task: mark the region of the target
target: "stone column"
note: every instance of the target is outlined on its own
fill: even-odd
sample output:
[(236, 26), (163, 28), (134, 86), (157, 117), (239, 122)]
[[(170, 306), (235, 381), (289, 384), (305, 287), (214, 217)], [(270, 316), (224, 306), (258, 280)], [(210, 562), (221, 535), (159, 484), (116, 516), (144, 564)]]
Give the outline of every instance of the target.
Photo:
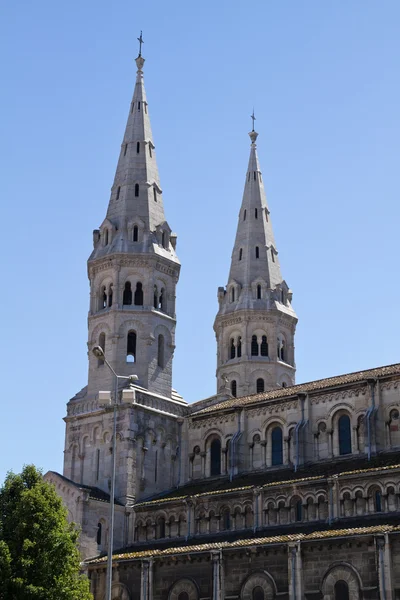
[(283, 439), (283, 464), (286, 465), (289, 463), (290, 456), (289, 455), (289, 436), (284, 436)]
[(222, 551), (211, 552), (211, 558), (213, 566), (213, 578), (212, 593), (211, 600), (224, 600), (224, 575), (223, 568)]
[(262, 453), (262, 459), (263, 467), (266, 467), (267, 465), (267, 444), (266, 439), (265, 441), (261, 441)]
[(205, 472), (206, 466), (206, 452), (202, 452), (200, 454), (201, 458), (202, 474), (203, 479), (206, 476)]
[(304, 589), (302, 565), (301, 548), (300, 542), (290, 542), (288, 545), (288, 584), (289, 600), (304, 600)]
[(330, 521), (336, 519), (340, 517), (340, 505), (339, 482), (337, 476), (333, 476), (328, 478), (328, 489), (327, 491), (328, 495), (327, 499), (328, 503), (328, 516)]
[(376, 544), (378, 556), (378, 574), (380, 598), (387, 600), (394, 600), (395, 597), (393, 589), (392, 568), (391, 551), (388, 533), (386, 533), (382, 536), (376, 536)]
[(331, 429), (327, 429), (328, 443), (328, 456), (329, 458), (333, 458), (333, 430)]
[(263, 523), (262, 514), (262, 499), (261, 488), (255, 488), (253, 491), (253, 516), (254, 514), (253, 526), (254, 530), (260, 527), (262, 527)]
[(153, 562), (150, 558), (150, 560), (143, 560), (141, 564), (141, 579), (140, 600), (152, 600), (153, 594)]

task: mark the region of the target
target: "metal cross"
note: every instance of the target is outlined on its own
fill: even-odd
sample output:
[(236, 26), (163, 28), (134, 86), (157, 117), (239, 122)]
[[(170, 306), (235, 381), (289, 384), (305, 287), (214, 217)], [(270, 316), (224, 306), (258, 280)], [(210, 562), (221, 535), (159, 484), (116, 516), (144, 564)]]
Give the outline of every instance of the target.
[(137, 56), (141, 57), (141, 53), (142, 45), (144, 42), (142, 36), (142, 32), (141, 30), (140, 37), (136, 39), (139, 41), (139, 55)]
[(256, 119), (256, 118), (254, 114), (254, 108), (253, 106), (253, 111), (251, 117), (251, 118), (253, 122), (252, 132), (253, 130), (254, 132), (254, 123)]

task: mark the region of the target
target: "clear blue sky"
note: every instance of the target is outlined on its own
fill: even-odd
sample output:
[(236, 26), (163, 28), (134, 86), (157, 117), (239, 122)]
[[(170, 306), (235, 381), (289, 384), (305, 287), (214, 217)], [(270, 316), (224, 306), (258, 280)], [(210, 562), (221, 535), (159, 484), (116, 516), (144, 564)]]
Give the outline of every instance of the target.
[(294, 293), (293, 302), (299, 318), (296, 346), (298, 382), (399, 361), (399, 210), (400, 3), (396, 0), (353, 0), (346, 2), (303, 0), (210, 1), (152, 0), (141, 2), (91, 0), (62, 2), (22, 0), (2, 3), (0, 15), (1, 137), (0, 162), (2, 189), (2, 306), (0, 453), (0, 482), (8, 469), (20, 470), (23, 464), (30, 461), (46, 469), (62, 470), (65, 402), (86, 384), (88, 287), (85, 264), (91, 250), (92, 232), (104, 218), (134, 83), (138, 34), (143, 29), (146, 85), (168, 222), (178, 234), (178, 253), (182, 263), (177, 309), (178, 322), (173, 384), (190, 403), (215, 392), (216, 345), (212, 327), (217, 308), (217, 287), (226, 283), (249, 152), (250, 115), (254, 104), (260, 157), (283, 274)]

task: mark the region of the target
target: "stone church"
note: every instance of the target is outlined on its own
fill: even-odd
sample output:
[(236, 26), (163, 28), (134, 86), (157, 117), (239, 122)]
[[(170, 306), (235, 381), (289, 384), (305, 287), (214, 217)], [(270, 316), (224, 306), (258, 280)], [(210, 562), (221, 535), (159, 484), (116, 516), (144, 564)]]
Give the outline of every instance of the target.
[[(189, 405), (171, 386), (176, 324), (175, 301), (180, 269), (176, 235), (167, 222), (143, 77), (144, 57), (136, 58), (137, 77), (105, 220), (93, 233), (93, 250), (88, 262), (90, 301), (88, 321), (88, 384), (67, 403), (63, 475), (51, 471), (44, 477), (54, 483), (68, 510), (69, 516), (81, 529), (81, 548), (95, 600), (104, 600), (111, 483), (113, 415), (112, 403), (117, 402), (113, 599), (118, 600), (342, 600), (369, 599), (394, 600), (400, 598), (400, 363), (295, 385), (294, 341), (297, 317), (292, 305), (292, 292), (282, 275), (256, 147), (258, 133), (250, 131), (250, 154), (227, 285), (218, 288), (218, 309), (214, 325), (217, 343), (217, 394)], [(104, 358), (119, 376), (118, 385)], [(92, 353), (99, 345), (105, 354)]]

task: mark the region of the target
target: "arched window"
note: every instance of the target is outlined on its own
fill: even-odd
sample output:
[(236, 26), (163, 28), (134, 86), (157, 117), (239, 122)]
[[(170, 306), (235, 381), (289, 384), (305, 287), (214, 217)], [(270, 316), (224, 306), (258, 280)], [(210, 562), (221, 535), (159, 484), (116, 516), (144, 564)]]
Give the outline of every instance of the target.
[(234, 342), (234, 341), (233, 337), (230, 341), (230, 359), (234, 359), (235, 358), (236, 350)]
[(233, 286), (231, 289), (231, 302), (234, 302), (235, 300), (235, 289)]
[(159, 298), (159, 303), (158, 307), (160, 310), (165, 312), (165, 308), (166, 298), (165, 289), (163, 288), (161, 288), (161, 290)]
[(137, 242), (138, 240), (138, 227), (136, 224), (133, 228), (133, 242)]
[(286, 388), (287, 386), (286, 382), (282, 382), (282, 388)]
[(165, 518), (163, 517), (159, 517), (157, 521), (157, 530), (156, 534), (158, 540), (159, 539), (165, 538)]
[(108, 307), (111, 307), (113, 302), (113, 284), (110, 284), (108, 290)]
[(154, 285), (154, 290), (153, 305), (155, 309), (158, 309), (158, 290), (156, 285)]
[(127, 337), (127, 351), (126, 362), (135, 362), (136, 360), (136, 338), (137, 340), (136, 332), (132, 331), (129, 331)]
[(262, 291), (261, 286), (259, 283), (257, 286), (257, 299), (261, 299), (261, 295)]
[(374, 504), (375, 512), (382, 512), (382, 505), (381, 492), (378, 490), (376, 490), (374, 494)]
[(99, 546), (101, 546), (102, 542), (102, 525), (99, 521), (97, 528), (97, 534), (96, 539), (98, 547)]
[(255, 586), (252, 591), (252, 600), (263, 600), (265, 599), (264, 592), (263, 588), (260, 586)]
[(281, 336), (277, 338), (277, 352), (278, 360), (285, 362), (286, 358), (286, 348), (285, 341)]
[(153, 187), (153, 197), (155, 202), (157, 202), (157, 191), (155, 187)]
[(239, 358), (241, 357), (242, 349), (242, 339), (240, 335), (237, 340), (237, 348), (236, 346), (237, 353), (237, 357)]
[[(101, 332), (99, 338), (99, 345), (102, 349), (104, 353), (105, 351), (105, 349), (106, 337), (104, 332)], [(102, 366), (104, 363), (104, 359), (103, 357), (99, 357), (98, 360), (98, 366)]]
[(283, 464), (283, 442), (282, 429), (277, 426), (272, 430), (271, 435), (272, 457), (271, 456), (273, 466)]
[(243, 221), (247, 220), (246, 219), (247, 212), (245, 208), (243, 216)]
[(334, 593), (335, 595), (334, 600), (350, 600), (348, 584), (345, 581), (341, 580), (335, 583), (334, 589)]
[(223, 530), (230, 530), (231, 526), (231, 520), (230, 511), (228, 508), (224, 510), (222, 517), (222, 524)]
[(102, 286), (101, 291), (101, 308), (103, 309), (107, 307), (107, 300), (106, 287), (104, 286)]
[(137, 142), (136, 149), (136, 150), (139, 155), (140, 151), (140, 142)]
[(162, 368), (164, 368), (164, 358), (165, 346), (164, 337), (161, 333), (158, 337), (158, 366)]
[(128, 280), (125, 284), (124, 288), (123, 297), (123, 305), (131, 305), (132, 303), (132, 293), (131, 284)]
[(239, 261), (243, 260), (242, 259), (242, 248), (240, 248), (239, 253)]
[(122, 187), (118, 186), (116, 195), (116, 199), (117, 201), (120, 197), (120, 192), (121, 188)]
[(259, 347), (256, 334), (252, 336), (251, 345), (251, 355), (254, 356), (258, 356), (259, 354)]
[(261, 356), (268, 356), (268, 347), (267, 336), (263, 335), (262, 337), (261, 348)]
[(352, 450), (351, 443), (351, 426), (350, 419), (348, 415), (343, 415), (339, 418), (338, 423), (339, 449), (339, 454), (342, 455), (351, 454)]
[(295, 519), (297, 522), (301, 522), (303, 519), (303, 508), (301, 500), (299, 500), (296, 502), (295, 509)]
[(237, 384), (236, 380), (232, 380), (231, 383), (231, 393), (233, 397), (237, 397)]
[(139, 185), (137, 182), (135, 185), (135, 197), (139, 197)]
[(256, 259), (259, 259), (259, 248), (260, 247), (256, 246), (255, 251), (255, 255)]
[(138, 306), (142, 306), (143, 304), (143, 289), (142, 284), (141, 282), (137, 282), (134, 297), (134, 305)]
[(256, 392), (259, 393), (264, 392), (265, 388), (264, 378), (258, 378), (256, 382)]
[(221, 475), (221, 443), (218, 437), (212, 440), (210, 447), (210, 475), (212, 476)]

